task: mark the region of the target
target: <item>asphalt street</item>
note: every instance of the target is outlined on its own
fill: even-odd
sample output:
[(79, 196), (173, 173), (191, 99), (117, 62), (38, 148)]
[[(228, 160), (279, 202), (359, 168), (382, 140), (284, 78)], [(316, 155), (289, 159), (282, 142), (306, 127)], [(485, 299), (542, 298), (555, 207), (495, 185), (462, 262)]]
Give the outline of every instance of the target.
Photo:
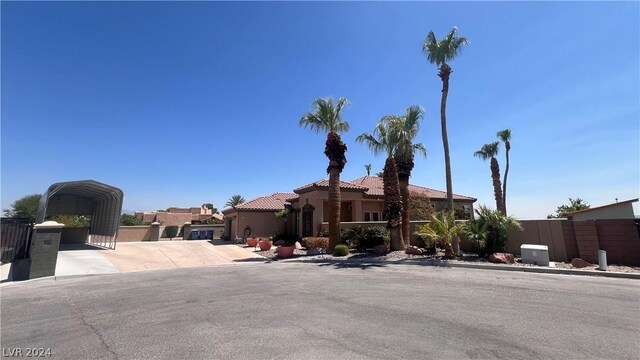
[(26, 282), (0, 286), (1, 336), (3, 354), (19, 349), (36, 348), (51, 349), (52, 358), (81, 359), (364, 359), (461, 359), (465, 358), (536, 359), (574, 359), (579, 358), (640, 359), (640, 281), (636, 280), (446, 268), (412, 265), (281, 264), (271, 263), (175, 269)]

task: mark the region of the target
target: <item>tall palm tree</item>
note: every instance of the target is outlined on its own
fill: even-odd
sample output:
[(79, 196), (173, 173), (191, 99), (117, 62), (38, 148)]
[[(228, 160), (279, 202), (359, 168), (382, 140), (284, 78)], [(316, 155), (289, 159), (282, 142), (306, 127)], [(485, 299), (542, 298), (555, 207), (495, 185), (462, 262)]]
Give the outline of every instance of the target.
[(235, 209), (236, 207), (237, 206), (245, 202), (245, 200), (243, 196), (239, 195), (234, 195), (226, 202), (225, 206), (231, 207)]
[(499, 146), (499, 142), (495, 142), (483, 145), (481, 149), (475, 152), (473, 155), (484, 160), (490, 160), (490, 167), (494, 190), (494, 194), (496, 202), (496, 209), (501, 212), (504, 207), (504, 203), (501, 184), (500, 175), (499, 165), (497, 160), (495, 157), (498, 153)]
[(365, 168), (367, 173), (367, 176), (370, 176), (371, 168), (372, 167), (371, 164), (365, 164)]
[(378, 177), (383, 178), (384, 174), (383, 172), (377, 172), (376, 175)]
[(403, 236), (401, 226), (402, 199), (399, 187), (398, 174), (398, 170), (393, 156), (398, 145), (397, 131), (394, 131), (394, 116), (385, 116), (379, 122), (374, 129), (373, 134), (363, 133), (356, 138), (356, 142), (361, 143), (365, 143), (374, 154), (386, 153), (387, 157), (383, 171), (384, 207), (384, 213), (387, 219), (387, 227), (390, 232), (390, 244), (391, 250), (403, 250), (406, 248), (402, 237)]
[(503, 207), (502, 212), (507, 216), (506, 202), (507, 204), (507, 178), (509, 170), (510, 164), (509, 154), (511, 147), (510, 143), (511, 137), (511, 129), (505, 129), (496, 133), (497, 135), (504, 144), (506, 151), (506, 166), (504, 176), (503, 185), (502, 183), (503, 189)]
[(339, 98), (335, 103), (333, 98), (318, 98), (312, 104), (313, 112), (309, 112), (302, 116), (299, 122), (299, 126), (308, 127), (317, 133), (322, 132), (328, 132), (324, 154), (329, 158), (329, 165), (327, 169), (329, 176), (328, 202), (329, 208), (328, 224), (329, 226), (329, 251), (332, 251), (334, 247), (340, 243), (340, 211), (341, 205), (340, 182), (340, 175), (347, 161), (345, 155), (348, 147), (342, 141), (339, 133), (349, 131), (349, 126), (348, 122), (342, 120), (342, 111), (348, 103), (347, 98)]
[(402, 197), (403, 208), (402, 215), (402, 232), (405, 245), (410, 246), (410, 204), (409, 181), (414, 165), (414, 154), (417, 152), (425, 157), (427, 153), (424, 145), (420, 143), (414, 145), (413, 141), (419, 132), (419, 127), (424, 111), (419, 105), (414, 105), (407, 108), (403, 116), (394, 118), (392, 121), (394, 125), (393, 128), (396, 133), (395, 137), (398, 139), (398, 145), (394, 154), (394, 158), (397, 164), (399, 184)]
[[(447, 206), (450, 211), (454, 210), (450, 160), (448, 138), (446, 124), (446, 107), (449, 85), (449, 77), (453, 71), (447, 63), (456, 57), (463, 46), (467, 44), (468, 40), (464, 37), (457, 37), (457, 27), (453, 26), (452, 30), (439, 42), (432, 31), (430, 31), (423, 43), (423, 51), (429, 62), (439, 67), (438, 75), (441, 79), (443, 84), (441, 102), (441, 127), (445, 160), (446, 181), (447, 191)], [(456, 242), (452, 249), (457, 253), (459, 249)]]

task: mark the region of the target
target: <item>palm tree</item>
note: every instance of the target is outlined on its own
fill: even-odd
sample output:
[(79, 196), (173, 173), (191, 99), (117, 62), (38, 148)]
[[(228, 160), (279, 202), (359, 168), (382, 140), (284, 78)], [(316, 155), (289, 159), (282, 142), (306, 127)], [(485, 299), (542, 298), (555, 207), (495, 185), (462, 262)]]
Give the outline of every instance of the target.
[(379, 122), (374, 129), (373, 134), (363, 133), (356, 138), (356, 142), (361, 143), (366, 143), (370, 150), (376, 155), (382, 153), (386, 153), (387, 157), (383, 171), (384, 207), (384, 213), (387, 219), (387, 227), (390, 232), (390, 246), (392, 251), (397, 250), (402, 250), (406, 249), (402, 236), (401, 226), (402, 199), (399, 187), (398, 174), (398, 170), (393, 156), (398, 145), (397, 131), (393, 131), (395, 116), (385, 116)]
[(383, 172), (377, 172), (376, 175), (378, 177), (383, 178), (384, 174)]
[(429, 240), (427, 246), (433, 246), (433, 244), (445, 249), (445, 258), (454, 258), (455, 254), (451, 245), (458, 242), (457, 234), (465, 230), (465, 224), (460, 224), (456, 225), (452, 211), (443, 211), (432, 215), (429, 223), (417, 227), (416, 234)]
[[(462, 47), (468, 43), (466, 37), (457, 37), (457, 27), (453, 26), (452, 30), (439, 42), (431, 30), (423, 43), (423, 51), (429, 62), (439, 67), (438, 75), (441, 79), (443, 84), (441, 102), (441, 127), (445, 160), (446, 181), (447, 191), (447, 206), (450, 211), (454, 210), (450, 160), (448, 140), (446, 124), (446, 107), (449, 85), (449, 78), (452, 71), (451, 67), (446, 62), (453, 60), (458, 54)], [(458, 252), (458, 246), (455, 242), (453, 251)]]
[(231, 207), (235, 209), (236, 207), (237, 206), (245, 202), (245, 200), (243, 196), (239, 195), (234, 195), (226, 202), (225, 206)]
[(501, 185), (499, 165), (497, 160), (495, 157), (498, 153), (499, 146), (499, 142), (495, 142), (483, 145), (481, 149), (475, 152), (473, 155), (484, 160), (490, 159), (490, 167), (494, 190), (494, 194), (496, 202), (496, 209), (501, 212), (503, 208), (504, 204)]
[(349, 128), (348, 122), (342, 120), (341, 114), (343, 109), (348, 103), (347, 98), (339, 98), (336, 103), (332, 98), (318, 98), (312, 104), (314, 110), (303, 115), (299, 122), (299, 126), (308, 127), (317, 133), (322, 132), (327, 132), (326, 148), (324, 152), (329, 160), (329, 165), (327, 169), (329, 176), (328, 202), (329, 208), (329, 251), (332, 251), (334, 247), (340, 243), (340, 209), (341, 205), (340, 182), (340, 175), (347, 161), (345, 155), (348, 147), (342, 142), (339, 132), (348, 132)]
[(510, 165), (509, 154), (511, 147), (510, 143), (511, 137), (511, 129), (505, 129), (496, 133), (497, 135), (505, 145), (506, 153), (506, 166), (504, 176), (503, 185), (502, 183), (503, 189), (503, 205), (502, 212), (507, 216), (506, 202), (507, 204), (507, 178), (509, 170)]
[(426, 157), (427, 152), (425, 147), (422, 143), (414, 144), (413, 142), (419, 131), (420, 120), (422, 119), (424, 111), (419, 105), (413, 105), (406, 109), (404, 116), (393, 118), (393, 128), (396, 133), (395, 137), (398, 139), (398, 146), (395, 151), (394, 158), (397, 163), (399, 184), (402, 197), (403, 208), (402, 215), (402, 234), (406, 245), (410, 246), (410, 204), (409, 181), (414, 165), (414, 155), (416, 151)]
[(370, 176), (371, 168), (371, 164), (366, 164), (365, 167), (367, 174), (367, 176)]

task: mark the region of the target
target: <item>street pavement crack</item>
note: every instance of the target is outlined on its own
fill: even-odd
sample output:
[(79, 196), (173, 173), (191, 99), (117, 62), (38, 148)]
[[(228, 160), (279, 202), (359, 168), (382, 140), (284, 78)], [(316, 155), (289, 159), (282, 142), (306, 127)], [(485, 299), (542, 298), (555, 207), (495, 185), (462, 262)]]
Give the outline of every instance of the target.
[(114, 360), (118, 360), (118, 354), (110, 348), (103, 337), (100, 333), (97, 328), (96, 328), (86, 320), (85, 316), (79, 308), (76, 302), (70, 296), (66, 296), (73, 310), (80, 318), (84, 325), (91, 329), (107, 352), (113, 355)]

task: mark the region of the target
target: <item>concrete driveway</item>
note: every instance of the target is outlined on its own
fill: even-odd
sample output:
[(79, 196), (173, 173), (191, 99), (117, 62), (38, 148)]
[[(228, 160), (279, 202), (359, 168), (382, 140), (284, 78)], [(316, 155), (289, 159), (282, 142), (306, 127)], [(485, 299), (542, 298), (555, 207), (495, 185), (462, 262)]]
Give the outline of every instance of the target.
[(53, 358), (82, 359), (403, 359), (596, 359), (640, 359), (640, 281), (636, 280), (441, 268), (418, 265), (378, 264), (369, 265), (269, 263), (257, 265), (190, 268), (28, 282), (3, 286), (1, 297), (2, 346), (6, 348), (52, 348)]
[(195, 241), (173, 241), (118, 243), (115, 250), (101, 249), (84, 244), (74, 245), (62, 245), (58, 257), (56, 268), (56, 276), (96, 274), (188, 267), (228, 264), (236, 264), (254, 261), (265, 261), (263, 257), (252, 252), (231, 244), (206, 240), (197, 240)]

